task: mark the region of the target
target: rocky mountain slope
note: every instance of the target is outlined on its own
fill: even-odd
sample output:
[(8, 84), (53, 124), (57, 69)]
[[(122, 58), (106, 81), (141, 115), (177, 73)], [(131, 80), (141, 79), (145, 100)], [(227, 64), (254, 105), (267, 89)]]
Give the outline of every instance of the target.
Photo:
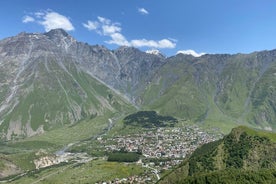
[(219, 127), (227, 126), (228, 129), (238, 124), (247, 124), (269, 130), (275, 130), (276, 126), (276, 50), (243, 54), (229, 55), (223, 54), (205, 55), (198, 57), (181, 54), (167, 58), (162, 55), (150, 52), (146, 53), (132, 47), (121, 47), (115, 50), (111, 50), (99, 45), (92, 46), (77, 41), (67, 33), (59, 28), (42, 34), (38, 33), (23, 33), (0, 41), (0, 132), (1, 139), (9, 139), (29, 136), (62, 126), (109, 113), (122, 112), (132, 106), (138, 108), (149, 110), (155, 110), (164, 115), (169, 115)]
[[(129, 108), (130, 105), (123, 95), (118, 95), (116, 91), (108, 88), (106, 84), (102, 84), (101, 79), (112, 75), (105, 72), (119, 68), (113, 66), (114, 62), (110, 64), (110, 58), (114, 57), (112, 53), (106, 49), (99, 46), (89, 46), (78, 42), (65, 32), (59, 29), (43, 34), (32, 34), (22, 33), (15, 37), (8, 38), (0, 42), (1, 87), (0, 98), (0, 126), (2, 139), (11, 139), (34, 135), (50, 129), (62, 126), (65, 124), (72, 124), (84, 119), (88, 119), (97, 116), (124, 110), (124, 108)], [(116, 73), (112, 71), (110, 73)]]
[(196, 150), (188, 159), (184, 161), (182, 165), (160, 181), (160, 183), (228, 183), (236, 182), (241, 183), (248, 182), (253, 183), (276, 182), (276, 134), (263, 131), (256, 131), (247, 127), (239, 126), (241, 127), (234, 128), (230, 134), (218, 141), (206, 144)]

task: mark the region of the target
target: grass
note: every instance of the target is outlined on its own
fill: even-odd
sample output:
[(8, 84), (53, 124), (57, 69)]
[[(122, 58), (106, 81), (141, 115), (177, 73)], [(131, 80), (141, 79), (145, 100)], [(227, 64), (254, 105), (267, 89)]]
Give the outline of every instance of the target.
[(173, 62), (163, 67), (151, 84), (147, 87), (143, 96), (144, 106), (144, 110), (155, 110), (159, 113), (163, 115), (168, 115), (181, 118), (186, 118), (191, 120), (195, 120), (202, 116), (206, 110), (206, 104), (203, 103), (204, 99), (195, 81), (194, 82), (193, 74), (194, 68), (182, 60), (178, 62)]
[[(206, 126), (219, 127), (225, 133), (229, 133), (232, 128), (239, 125), (256, 126), (275, 129), (276, 125), (273, 123), (276, 119), (275, 110), (275, 102), (274, 98), (275, 94), (274, 82), (275, 64), (271, 65), (267, 71), (262, 76), (263, 64), (256, 64), (263, 61), (258, 61), (255, 53), (248, 55), (237, 55), (230, 58), (227, 62), (223, 62), (219, 57), (217, 61), (210, 61), (203, 58), (199, 59), (200, 62), (196, 63), (188, 58), (172, 57), (171, 61), (164, 65), (151, 82), (146, 88), (142, 97), (145, 110), (155, 110), (164, 115), (170, 115), (181, 118), (185, 118), (195, 122), (204, 122)], [(209, 111), (207, 119), (204, 115), (207, 111)], [(218, 60), (222, 66), (217, 68)]]
[(205, 106), (203, 103), (198, 91), (192, 84), (188, 83), (187, 79), (181, 79), (181, 81), (179, 81), (166, 91), (165, 94), (160, 97), (155, 103), (148, 106), (147, 108), (150, 109), (155, 109), (161, 114), (165, 115), (169, 115), (182, 118), (187, 118), (193, 120), (195, 120), (201, 116), (205, 111)]
[(12, 148), (14, 148), (26, 150), (31, 150), (46, 149), (53, 148), (57, 147), (57, 145), (46, 141), (39, 141), (35, 140), (31, 141), (27, 141), (23, 140), (24, 141), (13, 142), (15, 143), (9, 143), (8, 146)]
[(5, 168), (5, 164), (3, 160), (0, 160), (0, 170), (3, 170)]
[[(149, 86), (145, 93), (144, 99), (148, 100), (151, 99), (151, 102), (144, 109), (154, 109), (162, 114), (176, 116), (174, 117), (184, 118), (193, 122), (198, 122), (198, 125), (207, 128), (215, 128), (219, 127), (221, 131), (226, 134), (230, 132), (233, 127), (239, 125), (235, 119), (221, 111), (214, 101), (214, 97), (211, 95), (216, 88), (210, 84), (206, 85), (200, 87), (209, 92), (205, 93), (199, 90), (192, 78), (190, 73), (186, 71), (182, 71), (186, 74), (184, 76), (180, 73), (181, 71), (176, 69), (175, 73), (182, 77), (175, 81), (171, 81), (171, 88), (164, 90), (164, 93), (157, 99), (153, 102), (153, 94), (159, 94), (162, 87), (166, 81), (161, 80), (162, 84), (154, 83)], [(179, 68), (183, 68), (182, 66)], [(150, 96), (151, 98), (147, 97)]]
[(68, 126), (53, 130), (45, 133), (39, 136), (37, 136), (31, 137), (26, 139), (26, 141), (44, 141), (49, 143), (50, 144), (60, 145), (64, 145), (75, 142), (92, 137), (99, 134), (101, 132), (108, 126), (108, 115), (105, 116), (97, 117), (95, 119), (84, 121), (82, 121), (78, 123), (73, 126)]
[[(32, 153), (37, 151), (40, 149), (44, 149), (50, 152), (54, 152), (59, 149), (71, 143), (76, 143), (80, 141), (88, 139), (104, 132), (104, 130), (109, 124), (108, 118), (113, 116), (113, 114), (106, 114), (106, 116), (97, 117), (94, 119), (87, 121), (82, 121), (72, 126), (67, 126), (46, 132), (43, 134), (27, 138), (22, 140), (10, 142), (5, 144), (0, 145), (1, 153), (10, 155), (13, 158), (20, 158), (24, 152), (24, 159), (28, 159), (27, 163), (33, 160), (31, 157), (27, 157), (28, 154), (32, 156)], [(18, 162), (19, 166), (21, 167), (22, 163)], [(25, 168), (25, 163), (23, 163), (23, 168)]]
[[(8, 114), (4, 118), (4, 122), (0, 128), (7, 131), (11, 121), (18, 121), (22, 122), (22, 126), (17, 129), (22, 129), (29, 122), (29, 126), (35, 131), (42, 125), (46, 131), (63, 127), (81, 120), (89, 120), (94, 115), (101, 116), (111, 112), (113, 113), (127, 110), (133, 108), (129, 103), (107, 87), (89, 75), (83, 72), (79, 72), (76, 67), (69, 61), (65, 63), (66, 70), (58, 64), (58, 62), (48, 60), (48, 64), (49, 72), (45, 66), (45, 62), (38, 61), (36, 66), (40, 74), (38, 78), (31, 78), (27, 80), (22, 88), (28, 89), (18, 95), (18, 104), (14, 109), (12, 113)], [(25, 136), (25, 131), (18, 132), (15, 138), (21, 138)]]
[(133, 175), (138, 175), (143, 173), (144, 169), (139, 165), (133, 164), (129, 164), (113, 162), (108, 162), (104, 160), (94, 160), (84, 164), (75, 164), (65, 165), (60, 167), (47, 169), (39, 173), (34, 176), (30, 176), (24, 177), (12, 183), (28, 184), (37, 181), (41, 178), (46, 177), (42, 181), (38, 182), (42, 184), (51, 183), (59, 184), (68, 183), (66, 184), (75, 183), (93, 183), (101, 181), (106, 181), (111, 180), (117, 178), (124, 178)]
[(246, 132), (248, 135), (253, 136), (266, 137), (270, 139), (271, 141), (276, 143), (276, 133), (262, 130), (257, 130), (244, 126), (241, 126), (237, 127), (237, 128), (242, 130)]
[(7, 159), (8, 158), (11, 160), (18, 166), (23, 170), (30, 170), (35, 169), (35, 165), (34, 165), (33, 161), (35, 158), (35, 153), (33, 152), (22, 152), (24, 153), (19, 153), (15, 154), (7, 155)]
[[(237, 120), (228, 115), (223, 112), (220, 108), (215, 102), (214, 98), (216, 98), (212, 95), (208, 94), (206, 96), (205, 103), (208, 104), (208, 109), (204, 117), (197, 123), (198, 125), (207, 129), (212, 128), (219, 128), (224, 134), (228, 134), (231, 130), (233, 128), (239, 125), (236, 121)], [(214, 90), (214, 87), (210, 86), (206, 86), (205, 88), (210, 88), (209, 91), (210, 91)]]

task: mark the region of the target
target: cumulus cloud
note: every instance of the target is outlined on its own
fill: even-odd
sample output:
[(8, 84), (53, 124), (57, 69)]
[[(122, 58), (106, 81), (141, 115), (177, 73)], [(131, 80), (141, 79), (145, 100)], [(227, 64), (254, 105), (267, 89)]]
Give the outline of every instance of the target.
[(103, 32), (103, 34), (108, 36), (109, 35), (113, 35), (111, 34), (117, 33), (121, 31), (121, 27), (114, 25), (104, 25), (102, 26)]
[(158, 41), (142, 39), (138, 40), (133, 40), (131, 41), (131, 45), (135, 47), (143, 47), (160, 48), (175, 48), (176, 44), (173, 42), (167, 39), (163, 39)]
[(122, 33), (121, 34), (122, 30), (120, 23), (114, 22), (113, 22), (109, 19), (102, 17), (98, 16), (96, 21), (94, 21), (88, 20), (87, 23), (83, 23), (83, 26), (89, 30), (90, 31), (94, 31), (99, 34), (110, 38), (110, 40), (106, 41), (106, 43), (111, 44), (115, 44), (121, 46), (145, 47), (156, 48), (175, 48), (176, 44), (176, 40), (167, 39), (155, 40), (140, 39), (128, 40), (126, 38)]
[(25, 23), (33, 22), (36, 20), (32, 17), (27, 15), (23, 17), (22, 22)]
[(52, 29), (61, 28), (67, 31), (71, 31), (74, 30), (74, 27), (70, 21), (71, 20), (67, 17), (58, 13), (53, 11), (47, 10), (48, 11), (44, 11), (36, 12), (34, 14), (35, 18), (27, 15), (23, 17), (23, 22), (25, 23), (34, 22), (43, 26), (45, 30), (45, 31), (49, 31)]
[(146, 15), (150, 13), (144, 8), (138, 8), (138, 12), (143, 15)]
[(121, 46), (130, 46), (130, 44), (124, 36), (120, 33), (114, 33), (110, 35), (111, 39), (112, 40), (106, 41), (106, 43), (111, 44), (115, 44)]
[(48, 31), (52, 29), (61, 28), (67, 31), (71, 31), (75, 29), (74, 28), (72, 24), (68, 18), (56, 12), (46, 12), (45, 16), (43, 17), (43, 21), (40, 21), (40, 24), (43, 25), (45, 30)]
[(206, 54), (207, 53), (198, 53), (193, 50), (181, 50), (179, 51), (175, 54), (180, 54), (191, 55), (195, 57), (199, 57)]

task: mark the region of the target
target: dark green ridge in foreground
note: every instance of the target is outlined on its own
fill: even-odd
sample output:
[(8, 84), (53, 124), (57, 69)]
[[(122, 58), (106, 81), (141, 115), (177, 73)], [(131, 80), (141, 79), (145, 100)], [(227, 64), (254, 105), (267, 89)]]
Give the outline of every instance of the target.
[(189, 176), (183, 180), (175, 182), (175, 184), (208, 184), (206, 183), (213, 184), (221, 184), (225, 183), (230, 184), (243, 184), (247, 183), (248, 184), (271, 183), (276, 183), (276, 170), (270, 169), (261, 169), (257, 171), (248, 170), (226, 169), (227, 170), (217, 171), (210, 173), (199, 174), (194, 176)]
[(244, 126), (240, 126), (231, 130), (231, 133), (220, 140), (203, 145), (199, 148), (177, 168), (165, 177), (161, 179), (160, 183), (259, 183), (257, 182), (266, 183), (272, 183), (276, 181), (276, 142), (275, 140), (276, 134), (271, 132), (259, 131)]

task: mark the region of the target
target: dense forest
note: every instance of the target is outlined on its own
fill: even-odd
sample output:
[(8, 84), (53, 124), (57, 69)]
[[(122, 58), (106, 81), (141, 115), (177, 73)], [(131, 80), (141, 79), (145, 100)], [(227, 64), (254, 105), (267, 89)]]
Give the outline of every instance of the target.
[(108, 161), (121, 162), (137, 162), (140, 158), (141, 155), (139, 153), (135, 152), (118, 151), (114, 152), (113, 152), (108, 155)]
[(170, 126), (168, 127), (173, 127), (178, 121), (177, 119), (171, 116), (165, 116), (159, 115), (154, 111), (139, 111), (139, 112), (132, 114), (131, 114), (124, 118), (124, 124), (126, 125), (139, 126), (145, 128), (163, 127)]
[(208, 184), (206, 183), (213, 184), (223, 184), (221, 183), (230, 184), (244, 184), (265, 183), (276, 183), (276, 170), (271, 170), (265, 169), (257, 171), (250, 171), (234, 169), (229, 169), (227, 170), (217, 171), (209, 173), (195, 175), (193, 176), (189, 176), (183, 180), (177, 182), (175, 183), (184, 184)]

